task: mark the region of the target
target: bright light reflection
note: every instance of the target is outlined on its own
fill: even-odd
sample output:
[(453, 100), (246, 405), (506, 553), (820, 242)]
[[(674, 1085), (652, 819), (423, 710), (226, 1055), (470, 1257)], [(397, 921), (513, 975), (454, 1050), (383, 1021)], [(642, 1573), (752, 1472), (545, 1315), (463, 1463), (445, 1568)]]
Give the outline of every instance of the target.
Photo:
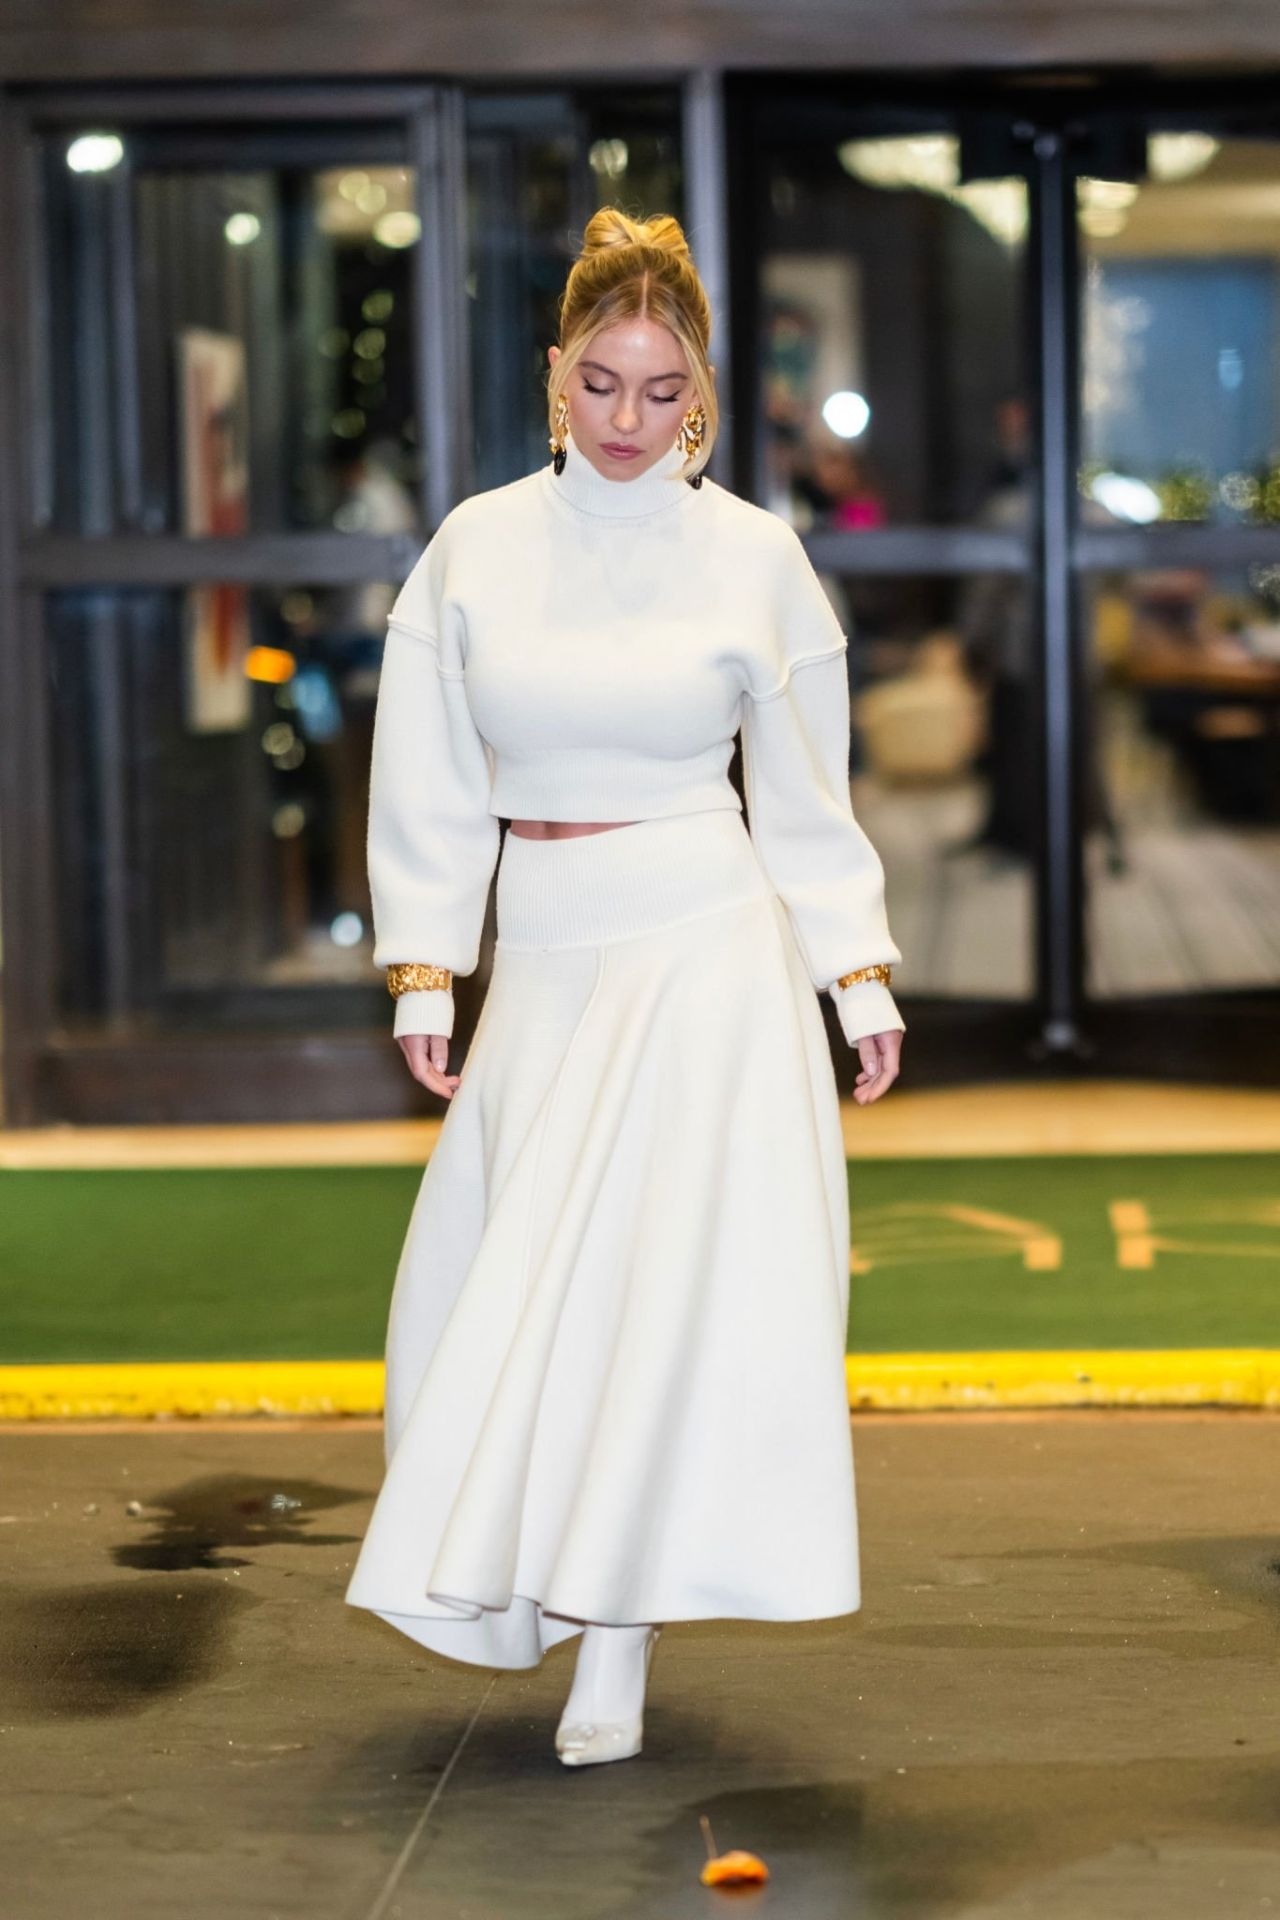
[(1109, 512), (1120, 518), (1134, 523), (1145, 524), (1158, 520), (1161, 512), (1159, 496), (1151, 486), (1135, 477), (1113, 472), (1104, 472), (1094, 478), (1089, 489), (1092, 496)]
[(360, 916), (352, 911), (345, 911), (337, 915), (331, 923), (330, 936), (335, 945), (344, 948), (351, 948), (359, 944), (364, 932), (363, 922)]
[(249, 245), (258, 238), (261, 231), (261, 223), (258, 217), (250, 212), (238, 212), (229, 216), (224, 225), (224, 236), (229, 244), (237, 246)]
[(78, 173), (100, 173), (108, 171), (120, 164), (124, 156), (124, 145), (119, 136), (111, 133), (94, 132), (79, 136), (71, 144), (67, 153), (67, 163), (70, 169)]
[(861, 394), (850, 390), (840, 390), (829, 395), (822, 408), (822, 418), (827, 427), (841, 439), (856, 439), (866, 430), (870, 417), (870, 406)]

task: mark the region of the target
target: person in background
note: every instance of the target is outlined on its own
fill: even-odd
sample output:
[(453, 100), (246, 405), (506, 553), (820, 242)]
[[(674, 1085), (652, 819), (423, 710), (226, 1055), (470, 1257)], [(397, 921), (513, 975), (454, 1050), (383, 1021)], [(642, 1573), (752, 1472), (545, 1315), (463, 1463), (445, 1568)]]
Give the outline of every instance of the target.
[(850, 441), (822, 436), (809, 449), (807, 463), (796, 476), (796, 487), (812, 513), (815, 524), (835, 529), (858, 530), (877, 528), (887, 524), (888, 515), (882, 490), (876, 482), (869, 458)]

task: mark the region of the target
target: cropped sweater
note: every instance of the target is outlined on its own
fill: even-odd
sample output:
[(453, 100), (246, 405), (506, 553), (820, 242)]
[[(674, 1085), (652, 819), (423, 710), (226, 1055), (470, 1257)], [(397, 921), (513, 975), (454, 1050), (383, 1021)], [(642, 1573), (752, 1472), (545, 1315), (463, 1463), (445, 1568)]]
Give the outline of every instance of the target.
[[(422, 961), (464, 976), (475, 969), (503, 818), (605, 822), (743, 806), (726, 771), (740, 730), (748, 827), (768, 880), (784, 904), (814, 988), (830, 992), (846, 1039), (905, 1026), (888, 988), (875, 979), (837, 987), (841, 974), (902, 958), (887, 929), (882, 862), (852, 812), (848, 776), (850, 729), (845, 634), (793, 528), (706, 477), (696, 490), (684, 481), (678, 445), (635, 479), (606, 479), (567, 436), (566, 461), (469, 497), (446, 514), (397, 595), (389, 619), (374, 731), (368, 837), (377, 966)], [(453, 1033), (452, 992), (434, 987), (396, 1000), (395, 1033)]]

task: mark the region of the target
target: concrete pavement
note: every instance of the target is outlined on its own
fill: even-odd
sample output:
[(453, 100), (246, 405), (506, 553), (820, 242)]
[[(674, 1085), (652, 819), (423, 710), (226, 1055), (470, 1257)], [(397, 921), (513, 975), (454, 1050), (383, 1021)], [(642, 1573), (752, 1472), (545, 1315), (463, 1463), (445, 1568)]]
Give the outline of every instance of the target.
[[(0, 1873), (7, 1919), (175, 1920), (681, 1920), (733, 1911), (796, 1920), (1132, 1920), (1279, 1915), (1280, 1421), (1263, 1413), (855, 1416), (866, 1593), (860, 1616), (812, 1625), (671, 1624), (653, 1661), (644, 1753), (614, 1766), (566, 1771), (551, 1750), (574, 1652), (556, 1648), (535, 1674), (494, 1674), (437, 1659), (340, 1600), (382, 1464), (375, 1422), (9, 1429), (0, 1435), (3, 1702), (0, 1706)], [(720, 1848), (752, 1848), (772, 1869), (766, 1888), (729, 1894), (700, 1886), (705, 1813)]]

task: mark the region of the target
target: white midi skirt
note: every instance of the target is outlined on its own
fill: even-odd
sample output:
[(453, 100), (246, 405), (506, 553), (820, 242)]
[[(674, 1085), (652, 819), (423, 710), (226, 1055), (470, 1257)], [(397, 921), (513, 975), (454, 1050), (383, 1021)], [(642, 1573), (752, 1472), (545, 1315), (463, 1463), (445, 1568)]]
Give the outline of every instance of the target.
[(783, 1621), (843, 1615), (861, 1605), (854, 1472), (844, 1364), (849, 1278), (849, 1198), (837, 1088), (817, 993), (739, 811), (727, 809), (638, 821), (592, 834), (542, 841), (506, 833), (496, 875), (496, 946), (487, 994), (418, 1195), (392, 1294), (386, 1347), (385, 1476), (345, 1596), (432, 1650), (465, 1662), (525, 1669), (587, 1621), (630, 1623), (730, 1617)]

